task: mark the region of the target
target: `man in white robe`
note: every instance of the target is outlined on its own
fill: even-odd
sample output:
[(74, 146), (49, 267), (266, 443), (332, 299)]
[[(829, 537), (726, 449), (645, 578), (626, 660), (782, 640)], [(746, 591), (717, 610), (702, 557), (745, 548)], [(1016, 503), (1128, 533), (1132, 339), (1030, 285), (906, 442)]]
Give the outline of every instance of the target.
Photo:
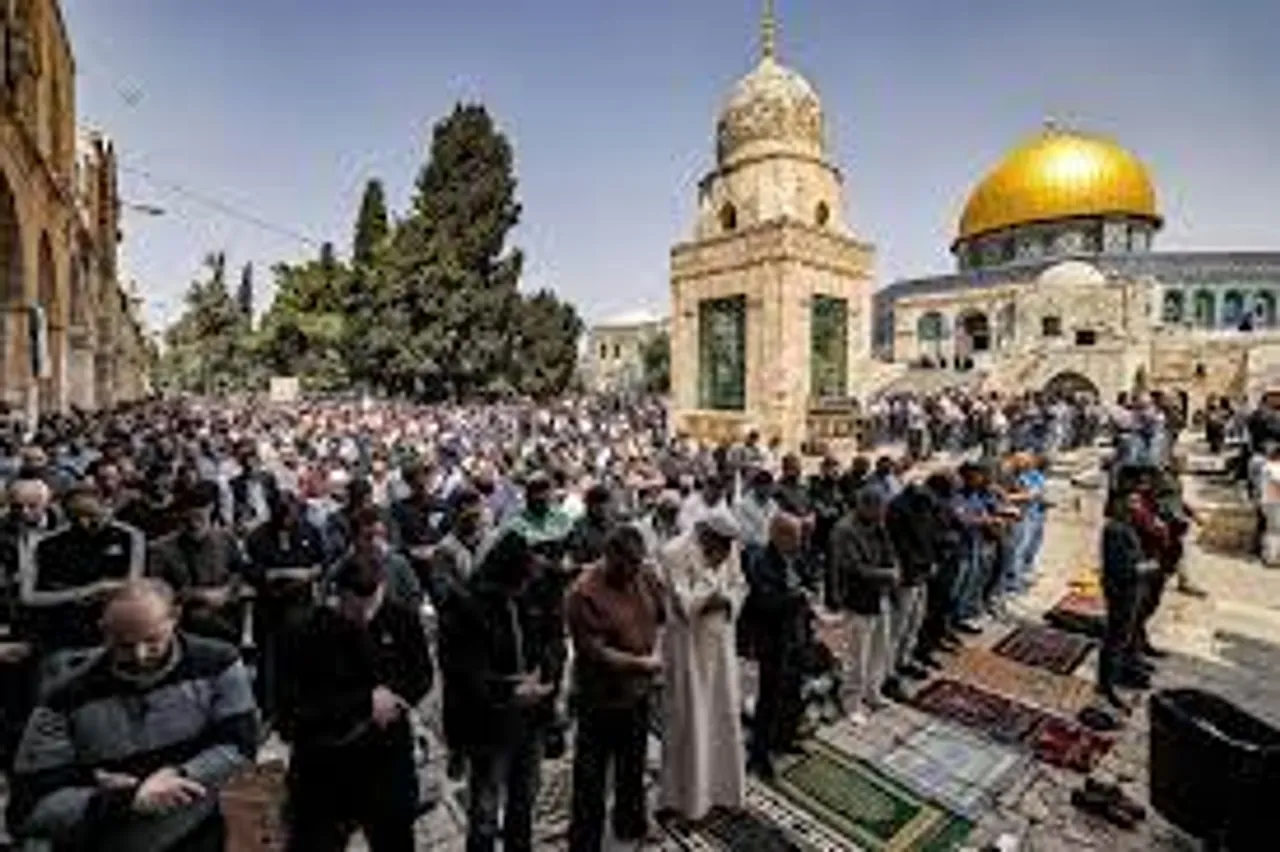
[(664, 667), (663, 740), (659, 809), (696, 823), (715, 807), (734, 809), (742, 808), (745, 784), (744, 745), (740, 714), (740, 685), (734, 626), (748, 589), (740, 567), (738, 541), (741, 533), (731, 511), (722, 507), (709, 511), (689, 530), (666, 544), (659, 557), (667, 594), (668, 610), (663, 640)]

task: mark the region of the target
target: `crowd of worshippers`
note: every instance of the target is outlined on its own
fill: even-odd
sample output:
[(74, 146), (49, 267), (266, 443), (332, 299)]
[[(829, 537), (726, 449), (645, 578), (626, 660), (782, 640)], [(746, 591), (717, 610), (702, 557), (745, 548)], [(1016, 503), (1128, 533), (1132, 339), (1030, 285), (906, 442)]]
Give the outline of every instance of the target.
[[(889, 458), (826, 459), (807, 477), (798, 458), (751, 440), (710, 453), (684, 451), (664, 440), (650, 413), (578, 400), (558, 409), (429, 409), (347, 405), (257, 411), (158, 407), (68, 425), (14, 452), (1, 536), (8, 628), (0, 669), (10, 770), (9, 830), (79, 850), (219, 850), (226, 839), (216, 791), (253, 759), (269, 730), (290, 744), (286, 810), (290, 850), (342, 850), (358, 828), (374, 852), (414, 849), (413, 826), (424, 805), (415, 735), (425, 697), (438, 685), (449, 774), (467, 782), (467, 850), (530, 850), (541, 765), (573, 743), (571, 851), (599, 850), (608, 824), (619, 840), (644, 838), (652, 828), (642, 792), (647, 737), (662, 734), (659, 817), (696, 823), (716, 808), (742, 808), (747, 771), (770, 777), (776, 756), (795, 749), (813, 712), (860, 721), (904, 694), (904, 680), (923, 678), (1033, 580), (1047, 512), (1044, 457), (1018, 453), (940, 471)], [(759, 696), (745, 713), (739, 668), (745, 658), (759, 665)], [(853, 654), (841, 660), (817, 637), (847, 630)], [(612, 774), (614, 808), (608, 820), (606, 780)], [(1137, 648), (1127, 635), (1117, 660)]]

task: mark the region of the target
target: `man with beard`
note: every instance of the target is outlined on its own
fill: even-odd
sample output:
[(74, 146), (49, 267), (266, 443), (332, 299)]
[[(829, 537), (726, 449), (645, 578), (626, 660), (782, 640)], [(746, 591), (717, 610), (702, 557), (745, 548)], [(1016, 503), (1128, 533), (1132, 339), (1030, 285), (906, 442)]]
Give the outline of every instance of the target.
[(110, 519), (95, 487), (81, 486), (71, 492), (66, 501), (69, 524), (39, 540), (33, 548), (23, 551), (20, 561), (32, 560), (21, 572), (20, 612), (42, 664), (42, 679), (49, 683), (99, 642), (96, 626), (104, 599), (127, 580), (141, 578), (145, 565), (145, 541), (140, 531)]
[(256, 745), (256, 717), (248, 674), (232, 646), (179, 633), (172, 594), (162, 582), (132, 580), (116, 591), (104, 609), (101, 626), (106, 646), (53, 690), (36, 707), (24, 733), (15, 764), (9, 823), (20, 837), (52, 842), (54, 848), (101, 852), (218, 852), (225, 847), (225, 828), (218, 806), (217, 789), (250, 760)]
[(370, 560), (349, 560), (334, 575), (335, 603), (318, 608), (287, 640), (280, 672), (284, 677), (279, 716), (281, 734), (293, 747), (288, 782), (289, 851), (296, 852), (343, 852), (351, 835), (358, 826), (373, 852), (411, 852), (414, 848), (413, 825), (418, 807), (418, 788), (414, 765), (410, 712), (430, 690), (434, 670), (419, 614), (389, 599), (381, 565)]
[(743, 627), (753, 639), (750, 644), (758, 660), (760, 671), (758, 697), (753, 718), (748, 769), (769, 780), (774, 776), (771, 753), (796, 749), (803, 706), (801, 698), (802, 670), (800, 658), (810, 612), (801, 569), (803, 534), (801, 523), (792, 515), (778, 512), (769, 522), (768, 542), (759, 559), (746, 562), (744, 568), (749, 590), (742, 613)]
[[(433, 550), (427, 577), (427, 593), (437, 612), (442, 613), (451, 608), (454, 597), (464, 594), (476, 563), (476, 556), (486, 533), (487, 514), (484, 499), (478, 492), (463, 488), (454, 494), (445, 536)], [(442, 718), (445, 741), (449, 750), (448, 773), (451, 778), (460, 777), (465, 768), (465, 756), (459, 732), (465, 721), (465, 702), (451, 679), (445, 679), (442, 692)], [(449, 667), (448, 635), (440, 635), (438, 647), (442, 669)]]
[(176, 532), (182, 524), (176, 508), (175, 494), (176, 476), (171, 464), (162, 462), (149, 467), (143, 480), (141, 492), (128, 501), (116, 514), (117, 519), (138, 529), (143, 533), (149, 543)]
[(304, 505), (295, 494), (277, 490), (270, 511), (270, 519), (250, 533), (246, 543), (246, 551), (256, 586), (257, 599), (254, 605), (254, 637), (261, 654), (261, 667), (255, 685), (265, 719), (273, 719), (278, 696), (281, 638), (304, 621), (315, 600), (315, 587), (325, 564), (324, 538), (320, 531), (306, 520)]
[(463, 593), (453, 597), (441, 615), (446, 687), (458, 700), (463, 723), (455, 732), (455, 743), (465, 751), (469, 774), (467, 852), (494, 852), (500, 838), (505, 852), (530, 852), (532, 848), (533, 811), (551, 702), (558, 686), (563, 659), (563, 631), (558, 619), (552, 631), (541, 601), (531, 593), (539, 561), (528, 541), (516, 530), (504, 530), (486, 552)]
[(177, 507), (181, 521), (180, 530), (154, 543), (151, 549), (148, 570), (150, 575), (164, 580), (176, 593), (182, 608), (181, 622), (186, 631), (238, 645), (241, 639), (242, 621), (241, 595), (249, 568), (238, 542), (228, 530), (214, 526), (213, 517), (219, 501), (218, 487), (212, 482), (202, 482), (184, 496)]

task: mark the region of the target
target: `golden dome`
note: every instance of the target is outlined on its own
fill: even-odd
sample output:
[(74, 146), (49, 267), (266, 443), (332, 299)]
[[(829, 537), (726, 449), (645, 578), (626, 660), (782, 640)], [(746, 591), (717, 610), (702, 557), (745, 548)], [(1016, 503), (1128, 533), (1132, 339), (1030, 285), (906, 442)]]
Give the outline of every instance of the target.
[(1020, 225), (1076, 217), (1115, 215), (1138, 217), (1159, 223), (1154, 186), (1147, 170), (1135, 155), (1106, 138), (1051, 127), (1013, 150), (971, 193), (960, 220), (958, 240)]

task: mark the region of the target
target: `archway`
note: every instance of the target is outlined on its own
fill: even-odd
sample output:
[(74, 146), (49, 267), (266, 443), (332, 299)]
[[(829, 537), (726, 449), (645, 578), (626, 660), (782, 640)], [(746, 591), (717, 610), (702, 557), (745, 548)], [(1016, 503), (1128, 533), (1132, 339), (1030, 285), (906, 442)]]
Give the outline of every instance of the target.
[(1067, 370), (1054, 375), (1044, 386), (1043, 391), (1046, 396), (1057, 398), (1073, 398), (1083, 395), (1088, 395), (1100, 400), (1100, 393), (1096, 384), (1089, 378), (1078, 372)]
[(1245, 297), (1239, 290), (1230, 290), (1223, 296), (1222, 311), (1222, 325), (1227, 328), (1237, 328), (1245, 317)]
[(26, 346), (25, 335), (10, 333), (15, 324), (13, 317), (24, 300), (24, 275), (23, 238), (14, 195), (6, 174), (0, 171), (0, 396), (5, 402), (14, 403), (19, 401), (12, 393), (16, 387), (14, 380), (22, 374), (14, 369), (14, 362), (21, 363), (25, 361)]
[(1162, 318), (1163, 322), (1171, 324), (1181, 324), (1184, 320), (1186, 307), (1185, 302), (1185, 294), (1179, 290), (1169, 290), (1164, 293), (1163, 300)]
[(917, 337), (919, 354), (923, 358), (927, 358), (936, 366), (940, 366), (942, 357), (942, 344), (946, 334), (946, 320), (939, 311), (929, 311), (921, 316), (917, 323)]
[(1214, 328), (1217, 324), (1217, 302), (1215, 294), (1211, 291), (1203, 289), (1195, 293), (1193, 304), (1195, 325), (1202, 328)]
[(956, 349), (958, 357), (962, 357), (989, 352), (992, 346), (992, 339), (990, 323), (987, 314), (979, 310), (973, 310), (963, 314), (956, 322)]
[(1264, 290), (1256, 293), (1254, 299), (1254, 306), (1255, 326), (1270, 328), (1277, 325), (1277, 301), (1273, 292)]

